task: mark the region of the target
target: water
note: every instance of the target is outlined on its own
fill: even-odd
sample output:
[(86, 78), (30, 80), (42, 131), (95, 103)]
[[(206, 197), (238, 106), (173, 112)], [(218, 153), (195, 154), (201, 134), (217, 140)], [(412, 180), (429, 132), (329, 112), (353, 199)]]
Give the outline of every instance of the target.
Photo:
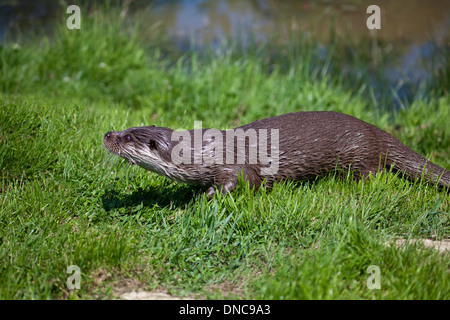
[[(288, 36), (294, 33), (313, 33), (314, 37), (326, 40), (332, 25), (336, 34), (350, 33), (352, 37), (374, 37), (393, 44), (420, 43), (431, 38), (438, 41), (449, 41), (450, 13), (450, 0), (433, 0), (429, 1), (409, 0), (332, 1), (328, 0), (311, 1), (240, 0), (186, 0), (170, 1), (158, 0), (153, 2), (153, 6), (149, 13), (149, 21), (161, 20), (169, 34), (179, 39), (192, 38), (201, 43), (207, 43), (226, 37), (242, 38), (250, 37), (257, 40), (270, 39), (274, 34), (281, 40), (288, 41)], [(366, 26), (366, 21), (370, 14), (365, 13), (370, 4), (377, 4), (381, 9), (381, 29), (371, 33)]]
[[(146, 20), (150, 23), (161, 22), (165, 30), (172, 38), (183, 42), (187, 39), (194, 39), (199, 43), (210, 43), (225, 38), (236, 38), (244, 40), (272, 40), (275, 35), (279, 41), (289, 41), (289, 36), (296, 33), (311, 34), (318, 39), (327, 40), (331, 26), (335, 33), (349, 35), (356, 39), (362, 37), (373, 37), (396, 45), (419, 44), (431, 39), (448, 45), (450, 38), (450, 0), (431, 0), (427, 1), (413, 0), (320, 0), (313, 1), (297, 0), (150, 0), (120, 1), (131, 5), (130, 13), (145, 11)], [(8, 28), (15, 25), (20, 25), (28, 28), (39, 27), (63, 18), (67, 15), (56, 0), (39, 1), (23, 0), (22, 1), (0, 0), (0, 33), (4, 35)], [(377, 4), (381, 9), (381, 29), (373, 32), (367, 29), (366, 21), (370, 14), (365, 13), (370, 4)], [(92, 9), (92, 5), (87, 4), (81, 7), (82, 13)], [(91, 1), (85, 3), (91, 3), (103, 1)]]

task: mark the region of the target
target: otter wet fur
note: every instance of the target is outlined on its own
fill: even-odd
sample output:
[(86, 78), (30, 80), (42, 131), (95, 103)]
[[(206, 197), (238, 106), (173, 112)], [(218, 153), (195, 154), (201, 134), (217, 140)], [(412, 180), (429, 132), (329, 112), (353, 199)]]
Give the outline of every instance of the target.
[(235, 189), (240, 173), (251, 187), (258, 187), (264, 182), (269, 189), (275, 182), (287, 179), (294, 180), (302, 180), (325, 175), (329, 172), (338, 169), (352, 170), (356, 179), (376, 173), (380, 170), (385, 169), (400, 173), (403, 177), (414, 181), (423, 179), (441, 187), (450, 188), (450, 171), (432, 163), (383, 130), (352, 116), (330, 111), (315, 111), (290, 113), (256, 121), (231, 130), (243, 132), (267, 133), (268, 137), (262, 147), (266, 153), (276, 153), (278, 162), (273, 170), (263, 171), (273, 165), (270, 161), (261, 161), (262, 158), (250, 158), (250, 147), (255, 147), (255, 143), (244, 137), (245, 144), (244, 157), (238, 162), (238, 143), (234, 143), (234, 137), (231, 145), (234, 153), (230, 161), (208, 161), (206, 154), (222, 154), (225, 160), (228, 143), (213, 144), (221, 139), (217, 133), (221, 133), (224, 141), (228, 131), (217, 130), (214, 138), (203, 139), (200, 148), (194, 149), (194, 130), (206, 134), (206, 129), (193, 129), (186, 131), (192, 139), (183, 142), (192, 149), (183, 156), (190, 156), (189, 160), (194, 159), (196, 150), (206, 156), (199, 161), (173, 161), (173, 155), (178, 153), (182, 139), (173, 139), (174, 130), (168, 128), (152, 126), (136, 127), (117, 132), (111, 131), (104, 136), (104, 144), (110, 152), (146, 169), (179, 182), (204, 186), (208, 197), (212, 197), (217, 189), (225, 194)]

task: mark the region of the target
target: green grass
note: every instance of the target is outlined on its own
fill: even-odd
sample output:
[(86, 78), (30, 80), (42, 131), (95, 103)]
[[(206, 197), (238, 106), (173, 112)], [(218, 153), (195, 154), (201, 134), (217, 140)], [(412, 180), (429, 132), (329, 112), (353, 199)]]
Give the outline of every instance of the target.
[[(243, 55), (237, 48), (220, 53), (166, 55), (157, 45), (144, 46), (139, 39), (138, 28), (100, 16), (96, 19), (85, 19), (79, 32), (57, 27), (53, 37), (0, 45), (0, 163), (2, 180), (0, 198), (0, 299), (79, 299), (115, 297), (114, 288), (125, 279), (137, 279), (143, 289), (164, 288), (173, 294), (213, 298), (294, 299), (450, 299), (450, 256), (414, 243), (402, 248), (387, 245), (398, 238), (448, 239), (450, 234), (450, 201), (448, 193), (429, 185), (413, 184), (385, 172), (358, 184), (344, 173), (306, 182), (284, 182), (269, 190), (252, 191), (243, 183), (231, 194), (207, 201), (200, 190), (174, 182), (129, 165), (107, 153), (101, 142), (106, 131), (153, 123), (174, 128), (193, 128), (193, 120), (202, 120), (205, 127), (229, 128), (265, 117), (301, 110), (333, 110), (348, 113), (383, 128), (439, 165), (450, 169), (450, 99), (448, 95), (436, 95), (426, 100), (415, 100), (395, 115), (375, 106), (368, 88), (358, 84), (350, 91), (343, 75), (317, 72), (312, 61), (313, 43), (304, 44), (304, 55), (289, 47), (286, 60), (271, 54), (268, 47), (256, 47)], [(82, 272), (81, 290), (69, 291), (66, 285), (68, 265), (78, 265)], [(379, 265), (381, 273), (381, 290), (371, 290), (366, 287), (369, 265)], [(104, 281), (96, 279), (103, 270), (112, 275)], [(229, 292), (219, 291), (225, 283), (236, 289)]]

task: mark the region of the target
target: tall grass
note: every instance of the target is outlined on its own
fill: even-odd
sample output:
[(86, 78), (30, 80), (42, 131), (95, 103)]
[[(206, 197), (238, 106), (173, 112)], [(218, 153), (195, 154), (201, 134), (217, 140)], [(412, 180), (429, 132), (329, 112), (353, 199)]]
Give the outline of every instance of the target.
[[(190, 52), (169, 55), (156, 45), (146, 46), (139, 37), (139, 27), (100, 14), (83, 20), (82, 30), (68, 30), (63, 26), (56, 29), (52, 37), (3, 44), (0, 48), (0, 162), (2, 181), (0, 199), (0, 298), (29, 299), (115, 297), (115, 289), (122, 279), (137, 279), (143, 289), (164, 288), (179, 296), (196, 294), (210, 298), (226, 297), (278, 299), (319, 298), (384, 299), (448, 299), (450, 290), (448, 278), (449, 256), (414, 244), (401, 249), (389, 244), (396, 238), (447, 239), (450, 234), (448, 193), (429, 185), (413, 184), (386, 172), (358, 184), (345, 175), (332, 175), (315, 181), (277, 184), (272, 190), (251, 190), (242, 181), (234, 193), (207, 201), (201, 190), (177, 183), (128, 165), (106, 153), (102, 145), (103, 134), (109, 130), (154, 123), (162, 126), (192, 128), (194, 120), (203, 120), (205, 127), (229, 128), (261, 118), (301, 110), (333, 110), (351, 114), (385, 129), (439, 165), (450, 168), (449, 96), (445, 94), (416, 100), (394, 115), (376, 107), (366, 93), (365, 81), (355, 82), (352, 91), (346, 82), (345, 70), (317, 69), (314, 43), (297, 44), (303, 55), (286, 48), (288, 63), (269, 46), (255, 47), (243, 54), (237, 49), (224, 48), (201, 53)], [(81, 290), (71, 291), (66, 286), (68, 265), (78, 265), (82, 271)], [(369, 265), (378, 265), (381, 271), (381, 290), (369, 290), (366, 285)], [(105, 281), (96, 278), (102, 269), (112, 275)], [(219, 291), (222, 283), (230, 283), (235, 291)]]

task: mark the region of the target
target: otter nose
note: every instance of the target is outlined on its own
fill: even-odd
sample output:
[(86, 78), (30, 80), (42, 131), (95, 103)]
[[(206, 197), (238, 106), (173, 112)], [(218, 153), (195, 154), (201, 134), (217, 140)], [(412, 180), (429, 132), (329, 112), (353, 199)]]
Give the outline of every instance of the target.
[(110, 131), (106, 133), (104, 137), (104, 139), (109, 139), (112, 135), (112, 131)]

